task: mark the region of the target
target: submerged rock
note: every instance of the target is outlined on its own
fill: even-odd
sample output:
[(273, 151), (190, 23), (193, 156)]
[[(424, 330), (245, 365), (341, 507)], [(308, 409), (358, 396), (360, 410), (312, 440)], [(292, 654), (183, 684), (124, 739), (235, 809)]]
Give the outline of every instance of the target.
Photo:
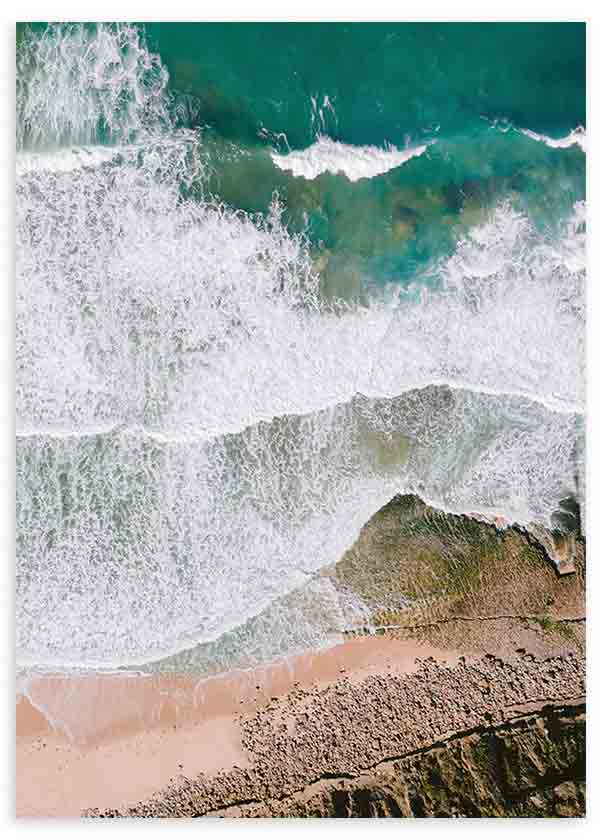
[(516, 647), (526, 624), (534, 648), (545, 640), (583, 643), (583, 629), (576, 626), (585, 613), (585, 540), (580, 531), (578, 509), (573, 501), (563, 503), (557, 516), (563, 516), (553, 531), (534, 525), (524, 527), (486, 521), (483, 517), (449, 514), (429, 506), (416, 495), (398, 495), (373, 516), (333, 571), (338, 583), (360, 595), (373, 610), (373, 625), (448, 646), (466, 646), (475, 650), (493, 650)]

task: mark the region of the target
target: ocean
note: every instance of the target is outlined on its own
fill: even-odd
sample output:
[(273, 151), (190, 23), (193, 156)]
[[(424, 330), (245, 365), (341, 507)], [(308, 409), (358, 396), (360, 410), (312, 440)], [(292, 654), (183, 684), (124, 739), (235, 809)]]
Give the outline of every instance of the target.
[(187, 669), (202, 675), (263, 662), (334, 642), (346, 628), (369, 623), (367, 606), (327, 576), (373, 514), (397, 493), (415, 493), (439, 509), (551, 526), (561, 498), (584, 498), (585, 328), (585, 25), (572, 23), (100, 24), (18, 24), (16, 175), (17, 664), (25, 669)]

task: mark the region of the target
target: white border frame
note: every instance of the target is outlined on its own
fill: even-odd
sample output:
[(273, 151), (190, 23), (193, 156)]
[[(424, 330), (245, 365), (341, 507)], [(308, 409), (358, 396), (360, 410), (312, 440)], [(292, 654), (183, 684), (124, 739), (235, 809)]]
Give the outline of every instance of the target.
[[(15, 491), (14, 348), (14, 135), (15, 113), (14, 70), (14, 25), (16, 21), (58, 20), (215, 21), (286, 20), (297, 21), (467, 21), (588, 21), (588, 86), (588, 320), (587, 366), (588, 386), (587, 455), (588, 591), (595, 592), (594, 550), (597, 528), (594, 518), (595, 493), (590, 474), (599, 472), (600, 452), (593, 439), (594, 420), (600, 423), (599, 396), (593, 390), (594, 366), (600, 346), (600, 294), (595, 288), (594, 268), (600, 265), (592, 218), (596, 152), (592, 123), (590, 91), (600, 89), (594, 82), (593, 48), (592, 14), (595, 2), (540, 0), (496, 3), (467, 0), (421, 2), (414, 6), (377, 0), (362, 4), (338, 0), (299, 0), (294, 4), (263, 0), (243, 3), (238, 0), (221, 0), (217, 7), (188, 2), (116, 2), (109, 0), (101, 3), (57, 2), (51, 4), (26, 0), (5, 9), (0, 29), (2, 56), (0, 99), (2, 106), (2, 164), (0, 172), (5, 184), (1, 194), (3, 249), (2, 298), (0, 302), (0, 372), (3, 391), (0, 407), (1, 426), (0, 475), (2, 540), (0, 599), (5, 614), (3, 671), (4, 681), (3, 750), (4, 836), (11, 837), (43, 830), (47, 838), (61, 838), (75, 830), (77, 838), (105, 831), (106, 821), (14, 820), (15, 787), (14, 768), (14, 520)], [(598, 836), (600, 809), (595, 800), (600, 724), (596, 724), (596, 668), (589, 667), (588, 703), (592, 711), (588, 732), (588, 817), (584, 820), (431, 820), (370, 822), (366, 830), (389, 835), (398, 831), (423, 838), (440, 836), (442, 831), (467, 838), (510, 831), (512, 836), (535, 840), (546, 835)], [(240, 833), (244, 838), (269, 836), (307, 836), (313, 840), (325, 836), (363, 833), (366, 826), (358, 821), (269, 820), (203, 821), (201, 826), (191, 821), (169, 821), (168, 827), (157, 820), (110, 821), (109, 838), (178, 830), (185, 833), (193, 831), (209, 838)], [(588, 649), (588, 663), (593, 666), (593, 642)], [(593, 630), (593, 620), (589, 621), (588, 638)]]

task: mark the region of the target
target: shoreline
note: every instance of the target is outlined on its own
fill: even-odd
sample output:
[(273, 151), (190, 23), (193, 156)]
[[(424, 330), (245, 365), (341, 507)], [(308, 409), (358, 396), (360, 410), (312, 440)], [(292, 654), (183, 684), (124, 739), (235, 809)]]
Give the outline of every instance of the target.
[[(236, 671), (197, 681), (190, 676), (166, 674), (145, 676), (138, 674), (53, 675), (31, 679), (24, 692), (17, 693), (16, 712), (17, 816), (78, 816), (87, 808), (111, 809), (127, 807), (158, 792), (181, 775), (212, 774), (248, 765), (249, 759), (241, 744), (240, 719), (264, 709), (274, 699), (299, 689), (319, 690), (335, 684), (340, 678), (356, 683), (373, 674), (414, 674), (422, 660), (432, 656), (441, 663), (456, 664), (459, 654), (426, 643), (408, 641), (387, 636), (374, 635), (350, 638), (328, 649), (303, 654), (247, 671)], [(160, 761), (153, 760), (160, 750)]]
[[(354, 545), (335, 566), (336, 582), (358, 593), (373, 608), (373, 633), (347, 634), (341, 643), (252, 668), (201, 678), (181, 673), (97, 672), (32, 675), (20, 683), (16, 708), (17, 817), (139, 816), (578, 816), (585, 812), (585, 543), (577, 531), (555, 543), (512, 527), (499, 531), (493, 524), (437, 512), (413, 496), (395, 498), (368, 522)], [(473, 788), (467, 793), (459, 782), (465, 754)], [(408, 610), (402, 606), (405, 594), (414, 602)], [(514, 767), (520, 768), (515, 782), (508, 785)]]
[(368, 673), (350, 669), (333, 682), (304, 686), (297, 684), (287, 693), (237, 719), (241, 745), (249, 761), (214, 773), (193, 774), (184, 769), (158, 792), (124, 808), (87, 808), (84, 817), (185, 817), (478, 816), (580, 816), (585, 813), (585, 656), (582, 649), (561, 647), (536, 655), (520, 647), (501, 656), (490, 653), (437, 658), (431, 655), (407, 667), (375, 667)]

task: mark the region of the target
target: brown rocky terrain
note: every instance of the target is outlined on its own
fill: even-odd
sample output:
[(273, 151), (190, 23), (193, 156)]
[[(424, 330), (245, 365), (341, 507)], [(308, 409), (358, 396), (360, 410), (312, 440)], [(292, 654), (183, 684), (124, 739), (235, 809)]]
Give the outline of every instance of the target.
[[(215, 776), (179, 780), (153, 799), (120, 813), (129, 816), (435, 816), (482, 816), (582, 814), (585, 776), (585, 665), (581, 653), (570, 652), (540, 659), (525, 653), (505, 660), (488, 655), (470, 662), (463, 660), (452, 666), (426, 659), (415, 674), (371, 676), (355, 683), (347, 677), (323, 689), (296, 690), (242, 721), (242, 744), (252, 757), (250, 767), (236, 768)], [(120, 812), (107, 812), (103, 816), (117, 816)]]

